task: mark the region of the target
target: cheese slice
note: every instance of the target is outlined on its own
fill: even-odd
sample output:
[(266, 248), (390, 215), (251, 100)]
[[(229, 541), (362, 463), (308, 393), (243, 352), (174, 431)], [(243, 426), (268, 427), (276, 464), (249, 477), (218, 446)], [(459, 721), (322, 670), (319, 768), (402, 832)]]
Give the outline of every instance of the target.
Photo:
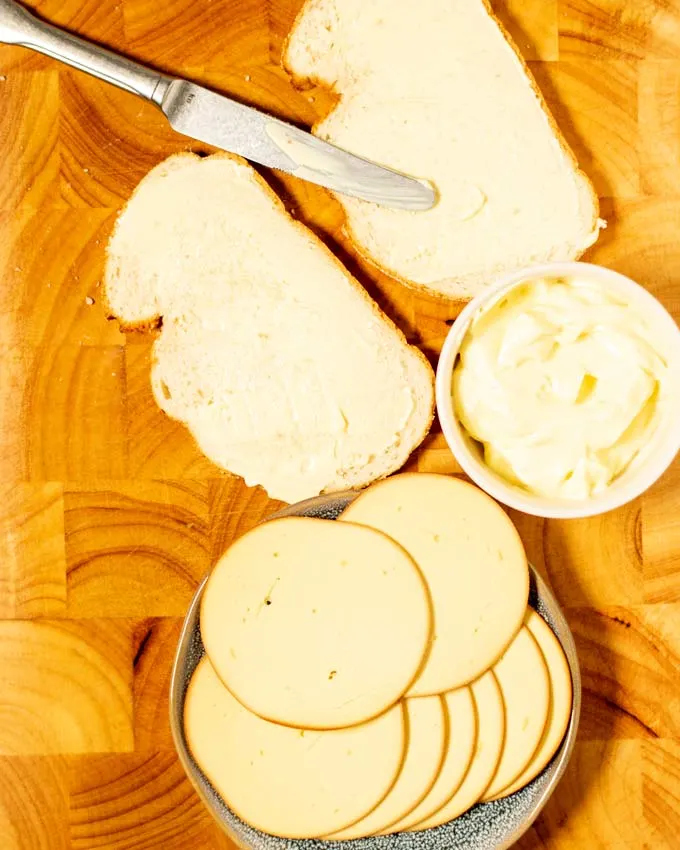
[(344, 840), (364, 837), (377, 833), (407, 814), (422, 800), (434, 783), (443, 761), (447, 743), (447, 715), (443, 699), (438, 696), (405, 699), (407, 734), (407, 746), (404, 761), (396, 782), (384, 800), (368, 815), (353, 825), (327, 837), (331, 840)]
[(501, 689), (505, 711), (506, 727), (503, 749), (497, 770), (482, 799), (486, 802), (492, 799), (501, 791), (516, 780), (529, 763), (537, 749), (548, 719), (550, 700), (549, 680), (547, 667), (538, 644), (528, 629), (524, 626), (506, 652), (493, 669)]
[(492, 671), (489, 671), (469, 686), (475, 702), (478, 724), (476, 744), (471, 763), (463, 782), (450, 799), (436, 812), (413, 827), (412, 830), (422, 830), (438, 826), (452, 820), (465, 812), (478, 801), (488, 786), (498, 766), (504, 742), (505, 720), (503, 703), (500, 688)]
[(340, 730), (310, 731), (275, 724), (261, 718), (244, 708), (223, 685), (205, 657), (198, 665), (187, 690), (184, 719), (187, 743), (196, 762), (215, 789), (239, 818), (264, 832), (288, 838), (309, 838), (341, 829), (363, 816), (380, 802), (393, 783), (400, 769), (405, 745), (404, 711), (401, 703), (379, 717), (364, 724)]
[(470, 687), (463, 687), (443, 695), (447, 711), (449, 734), (446, 753), (440, 771), (434, 784), (424, 799), (404, 817), (382, 832), (385, 834), (408, 830), (439, 809), (454, 794), (461, 784), (469, 768), (475, 747), (477, 732), (477, 717)]
[(548, 668), (550, 683), (550, 708), (547, 723), (538, 747), (530, 762), (517, 779), (497, 795), (494, 799), (507, 796), (525, 786), (541, 772), (554, 755), (561, 743), (569, 723), (572, 707), (572, 684), (569, 666), (559, 641), (549, 626), (536, 611), (529, 609), (525, 622), (526, 626), (538, 643)]
[(412, 555), (422, 571), (431, 593), (434, 611), (434, 632), (431, 652), (418, 678), (408, 692), (411, 696), (445, 692), (475, 680), (496, 662), (521, 627), (527, 604), (529, 585), (528, 565), (521, 540), (513, 524), (498, 504), (478, 488), (455, 477), (422, 473), (397, 475), (378, 483), (363, 493), (345, 510), (340, 519), (373, 527), (390, 535)]
[(206, 652), (222, 681), (247, 708), (269, 720), (303, 728), (332, 729), (360, 723), (383, 712), (399, 700), (414, 679), (429, 646), (431, 627), (430, 601), (422, 576), (410, 556), (390, 538), (375, 530), (356, 525), (306, 517), (288, 517), (261, 524), (236, 541), (217, 564), (205, 588), (201, 606), (201, 633)]

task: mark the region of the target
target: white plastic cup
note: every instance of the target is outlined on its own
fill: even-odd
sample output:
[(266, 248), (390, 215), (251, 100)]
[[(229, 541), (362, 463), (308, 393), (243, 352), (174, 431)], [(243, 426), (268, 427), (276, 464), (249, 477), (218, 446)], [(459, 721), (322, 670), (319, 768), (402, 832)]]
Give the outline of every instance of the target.
[[(439, 359), (436, 376), (436, 404), (441, 427), (450, 449), (465, 473), (480, 487), (500, 502), (528, 514), (554, 518), (575, 518), (601, 514), (626, 504), (648, 489), (666, 470), (680, 449), (680, 329), (661, 303), (643, 287), (625, 276), (601, 266), (577, 262), (564, 262), (533, 266), (503, 277), (467, 304), (451, 327)], [(531, 280), (560, 277), (588, 280), (615, 294), (622, 296), (631, 304), (639, 304), (640, 314), (646, 317), (660, 348), (668, 359), (668, 381), (671, 388), (671, 398), (650, 442), (623, 473), (613, 481), (603, 492), (583, 500), (549, 498), (534, 494), (505, 480), (485, 463), (479, 444), (469, 437), (455, 415), (452, 393), (452, 374), (462, 342), (472, 321), (481, 310), (502, 297), (513, 287)]]

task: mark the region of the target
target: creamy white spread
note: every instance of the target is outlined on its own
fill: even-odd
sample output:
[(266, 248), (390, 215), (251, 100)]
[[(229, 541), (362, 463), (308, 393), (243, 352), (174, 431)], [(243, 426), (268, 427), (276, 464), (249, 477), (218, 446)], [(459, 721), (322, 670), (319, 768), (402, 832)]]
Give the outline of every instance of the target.
[(541, 262), (573, 259), (596, 240), (599, 228), (594, 193), (557, 138), (517, 54), (481, 0), (403, 0), (324, 0), (306, 4), (289, 37), (284, 60), (297, 76), (321, 83), (339, 96), (331, 111), (314, 127), (314, 134), (348, 151), (407, 174), (430, 180), (438, 191), (438, 203), (428, 211), (403, 211), (341, 195), (337, 196), (347, 215), (347, 229), (359, 252), (393, 275), (453, 296), (479, 292), (480, 281), (504, 271)]
[(293, 502), (319, 493), (354, 487), (403, 464), (428, 427), (432, 400), (431, 369), (384, 318), (349, 274), (307, 230), (292, 220), (268, 191), (264, 191), (249, 166), (221, 156), (202, 160), (170, 159), (143, 182), (118, 222), (109, 250), (110, 269), (122, 267), (126, 274), (109, 272), (106, 295), (114, 312), (129, 322), (141, 322), (162, 314), (163, 328), (153, 348), (152, 387), (159, 405), (166, 413), (188, 425), (204, 453), (216, 464), (243, 477), (249, 485), (263, 485), (271, 497)]
[(658, 425), (661, 392), (666, 378), (667, 365), (655, 342), (654, 333), (638, 306), (626, 302), (600, 287), (582, 279), (542, 279), (518, 284), (474, 319), (462, 344), (452, 383), (455, 412), (467, 433), (483, 445), (486, 464), (505, 479), (536, 494), (548, 497), (583, 499), (601, 492), (632, 463)]

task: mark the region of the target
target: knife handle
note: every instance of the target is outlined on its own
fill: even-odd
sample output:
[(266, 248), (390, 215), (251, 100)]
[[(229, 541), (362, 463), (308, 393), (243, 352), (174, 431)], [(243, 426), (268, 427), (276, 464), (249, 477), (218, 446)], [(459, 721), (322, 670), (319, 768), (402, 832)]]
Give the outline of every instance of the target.
[(40, 20), (13, 0), (0, 0), (0, 43), (19, 45), (34, 50), (146, 99), (160, 106), (164, 95), (172, 79), (101, 47)]

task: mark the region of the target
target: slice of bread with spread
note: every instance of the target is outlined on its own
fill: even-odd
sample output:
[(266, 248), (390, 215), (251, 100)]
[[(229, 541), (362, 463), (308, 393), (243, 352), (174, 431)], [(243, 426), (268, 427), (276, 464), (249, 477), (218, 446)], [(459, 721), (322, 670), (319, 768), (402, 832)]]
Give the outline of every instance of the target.
[(408, 174), (432, 181), (439, 194), (438, 204), (426, 213), (395, 210), (352, 198), (337, 196), (346, 211), (346, 228), (358, 252), (374, 264), (404, 283), (431, 293), (456, 299), (471, 298), (500, 275), (534, 263), (577, 259), (596, 240), (601, 226), (595, 192), (566, 144), (520, 54), (485, 0), (306, 0), (284, 48), (283, 64), (298, 82), (312, 81), (333, 90), (340, 98), (334, 109), (314, 129), (315, 134), (348, 150)]
[(425, 436), (433, 417), (433, 372), (422, 353), (412, 346), (318, 238), (288, 215), (281, 202), (246, 161), (222, 153), (205, 158), (180, 153), (159, 164), (142, 181), (119, 218), (109, 244), (105, 277), (106, 297), (112, 313), (126, 326), (144, 326), (162, 318), (162, 329), (155, 343), (151, 380), (156, 401), (167, 414), (187, 424), (204, 453), (218, 465), (266, 489), (271, 497), (292, 501), (324, 492), (360, 487), (399, 468)]

